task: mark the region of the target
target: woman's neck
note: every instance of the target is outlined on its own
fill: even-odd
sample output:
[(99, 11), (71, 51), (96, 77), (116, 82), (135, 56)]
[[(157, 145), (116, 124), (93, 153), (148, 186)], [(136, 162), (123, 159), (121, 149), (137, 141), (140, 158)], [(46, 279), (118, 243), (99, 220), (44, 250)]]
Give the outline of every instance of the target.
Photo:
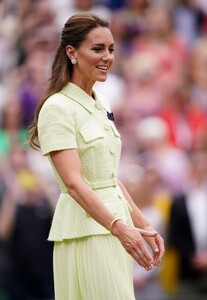
[(91, 97), (94, 99), (93, 88), (93, 87), (95, 83), (95, 81), (87, 81), (79, 77), (77, 78), (74, 76), (73, 76), (70, 81), (74, 84), (81, 88), (84, 91)]

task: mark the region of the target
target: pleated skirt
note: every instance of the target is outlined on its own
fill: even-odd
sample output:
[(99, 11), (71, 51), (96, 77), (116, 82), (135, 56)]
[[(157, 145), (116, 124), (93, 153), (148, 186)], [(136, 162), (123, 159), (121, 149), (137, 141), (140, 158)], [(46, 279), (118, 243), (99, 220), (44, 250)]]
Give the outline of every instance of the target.
[(69, 240), (65, 240), (61, 242), (55, 242), (54, 247), (54, 274), (55, 296), (55, 300), (135, 300), (133, 285), (133, 261), (130, 255), (125, 250), (117, 238), (110, 234), (108, 235), (102, 235), (92, 236)]

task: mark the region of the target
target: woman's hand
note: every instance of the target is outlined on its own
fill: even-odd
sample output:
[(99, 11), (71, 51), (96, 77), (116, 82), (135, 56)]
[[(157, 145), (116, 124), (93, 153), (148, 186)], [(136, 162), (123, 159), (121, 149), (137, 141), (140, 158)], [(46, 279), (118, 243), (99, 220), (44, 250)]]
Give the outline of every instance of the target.
[(157, 234), (153, 236), (150, 236), (146, 233), (153, 232), (154, 232), (154, 229), (150, 227), (145, 230), (141, 229), (139, 229), (139, 230), (141, 234), (145, 240), (149, 245), (152, 250), (153, 253), (154, 265), (157, 266), (159, 265), (161, 261), (165, 251), (164, 241), (162, 237), (157, 233)]
[[(158, 233), (153, 235), (149, 235), (149, 232), (155, 232), (153, 228), (149, 225), (148, 221), (145, 218), (143, 214), (134, 202), (123, 184), (119, 181), (119, 185), (125, 197), (129, 203), (132, 209), (131, 216), (134, 224), (137, 228), (137, 229), (144, 239), (149, 245), (152, 250), (153, 254), (153, 265), (157, 266), (161, 261), (162, 258), (164, 254), (164, 242), (162, 238)], [(117, 221), (117, 225), (118, 227), (118, 223), (122, 223)], [(145, 229), (139, 229), (139, 227), (143, 228)]]
[(144, 267), (147, 271), (151, 269), (154, 264), (155, 266), (155, 260), (150, 253), (147, 248), (144, 240), (143, 237), (151, 238), (154, 240), (157, 235), (157, 232), (153, 231), (148, 231), (136, 228), (131, 227), (125, 224), (123, 221), (119, 220), (114, 224), (113, 229), (113, 235), (115, 235), (120, 241), (125, 249), (137, 262), (140, 266)]

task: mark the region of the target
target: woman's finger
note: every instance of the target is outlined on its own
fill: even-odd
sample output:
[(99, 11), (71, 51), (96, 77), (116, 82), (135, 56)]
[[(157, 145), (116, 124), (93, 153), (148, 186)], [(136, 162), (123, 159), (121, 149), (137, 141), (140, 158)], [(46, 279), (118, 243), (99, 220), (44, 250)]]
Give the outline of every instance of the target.
[(153, 253), (153, 257), (155, 261), (156, 261), (159, 255), (159, 253), (160, 251), (158, 246), (156, 242), (156, 236), (154, 237), (144, 237), (146, 241), (149, 245), (151, 248)]
[(149, 244), (153, 252), (154, 264), (156, 266), (158, 266), (160, 263), (164, 254), (165, 250), (164, 244), (164, 240), (162, 238), (156, 231), (146, 230), (138, 228), (137, 228), (138, 230), (145, 239), (148, 240), (148, 244)]
[(153, 257), (152, 257), (147, 248), (142, 237), (136, 237), (136, 233), (135, 235), (136, 239), (128, 241), (124, 240), (122, 243), (127, 252), (142, 266), (147, 269), (150, 269), (154, 261)]
[(150, 270), (151, 269), (154, 262), (154, 261), (152, 257), (148, 251), (147, 249), (139, 248), (137, 250), (137, 256), (141, 262), (143, 266), (146, 270)]
[(156, 243), (157, 245), (159, 250), (158, 255), (155, 261), (155, 265), (158, 265), (160, 263), (165, 252), (164, 240), (163, 239), (160, 235), (158, 235), (155, 237)]
[(139, 239), (136, 244), (136, 251), (138, 256), (142, 261), (144, 263), (144, 267), (146, 268), (150, 268), (151, 266), (154, 262), (154, 260), (147, 248), (145, 244), (143, 239)]
[(146, 265), (146, 261), (145, 263), (142, 258), (137, 252), (138, 251), (131, 253), (132, 256), (135, 260), (141, 267), (145, 268), (145, 270), (150, 271), (148, 270), (152, 269), (152, 264), (149, 264), (149, 261)]
[(165, 251), (164, 242), (164, 241), (160, 235), (159, 234), (153, 238), (146, 238), (146, 240), (150, 246), (153, 252), (154, 261), (154, 265), (156, 266), (160, 264), (161, 261)]
[(153, 237), (157, 235), (159, 233), (155, 231), (150, 231), (139, 228), (136, 229), (144, 236)]

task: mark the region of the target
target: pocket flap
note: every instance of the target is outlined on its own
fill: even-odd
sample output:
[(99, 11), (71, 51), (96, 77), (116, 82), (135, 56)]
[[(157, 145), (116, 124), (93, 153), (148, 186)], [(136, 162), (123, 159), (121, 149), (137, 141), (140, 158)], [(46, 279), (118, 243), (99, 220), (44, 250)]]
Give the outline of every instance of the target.
[(102, 127), (98, 126), (95, 123), (94, 126), (87, 127), (80, 130), (80, 133), (86, 143), (88, 143), (92, 141), (97, 139), (104, 138), (104, 131)]

